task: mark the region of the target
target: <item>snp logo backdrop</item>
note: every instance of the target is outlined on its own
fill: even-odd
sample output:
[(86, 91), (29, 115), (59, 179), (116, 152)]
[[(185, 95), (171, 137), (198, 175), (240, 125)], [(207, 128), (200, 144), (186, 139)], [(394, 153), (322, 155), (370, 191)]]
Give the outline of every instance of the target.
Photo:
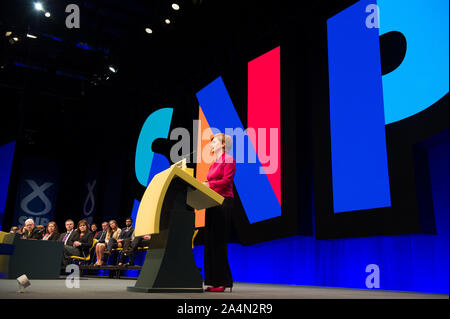
[[(249, 244), (265, 240), (285, 233), (284, 218), (296, 216), (297, 210), (290, 210), (286, 217), (282, 209), (282, 196), (281, 185), (282, 181), (281, 112), (281, 64), (282, 54), (280, 45), (271, 43), (254, 49), (248, 59), (243, 59), (237, 67), (226, 72), (201, 88), (196, 94), (198, 104), (192, 106), (192, 131), (188, 131), (185, 127), (175, 127), (176, 118), (180, 113), (177, 108), (162, 108), (151, 113), (142, 126), (137, 143), (134, 170), (139, 184), (146, 187), (155, 175), (170, 166), (168, 152), (160, 155), (159, 150), (162, 143), (169, 144), (168, 139), (178, 142), (170, 149), (170, 159), (172, 163), (180, 159), (176, 155), (187, 154), (188, 164), (192, 154), (197, 179), (204, 181), (212, 161), (209, 146), (211, 135), (219, 131), (229, 135), (233, 138), (233, 146), (230, 152), (236, 160), (237, 170), (234, 180), (236, 201), (233, 217), (233, 223), (242, 242)], [(196, 211), (196, 227), (204, 227), (204, 211)], [(139, 205), (139, 198), (135, 198), (132, 215), (136, 215)], [(229, 89), (236, 81), (243, 84), (237, 90)], [(259, 228), (270, 227), (277, 230), (269, 234)], [(241, 100), (243, 96), (249, 97), (246, 104), (234, 103)], [(159, 140), (157, 149), (153, 147), (155, 140)], [(296, 222), (285, 223), (296, 226)]]
[(315, 178), (314, 201), (316, 213), (316, 230), (319, 238), (328, 238), (376, 235), (423, 233), (434, 233), (435, 229), (426, 148), (420, 143), (448, 127), (449, 55), (449, 1), (408, 1), (362, 0), (327, 19), (323, 35), (326, 45), (328, 74), (321, 73), (323, 79), (317, 84), (322, 92), (328, 89), (328, 101), (322, 100), (313, 111), (314, 116), (315, 148)]
[(22, 162), (21, 177), (20, 175), (17, 197), (15, 208), (15, 212), (13, 220), (13, 225), (23, 226), (27, 218), (32, 218), (36, 225), (42, 225), (46, 226), (50, 221), (54, 220), (55, 212), (55, 207), (59, 185), (60, 167), (59, 162), (52, 160), (40, 158), (35, 158), (27, 157)]
[[(248, 86), (247, 125), (243, 124), (221, 77), (218, 78), (197, 93), (197, 98), (200, 104), (199, 113), (199, 120), (193, 120), (193, 132), (188, 138), (188, 146), (192, 140), (197, 165), (196, 177), (202, 181), (206, 180), (207, 171), (211, 163), (204, 154), (209, 152), (209, 139), (215, 130), (231, 135), (233, 139), (233, 147), (230, 152), (236, 159), (237, 169), (234, 181), (247, 221), (252, 224), (281, 216), (281, 190), (280, 95), (280, 46), (271, 50), (248, 62)], [(146, 187), (156, 174), (169, 167), (169, 163), (166, 157), (152, 150), (152, 144), (157, 139), (174, 139), (180, 131), (185, 129), (176, 128), (170, 131), (174, 108), (163, 108), (153, 112), (147, 119), (143, 125), (137, 143), (135, 161), (135, 168), (136, 178), (142, 186)], [(196, 225), (200, 227), (204, 226), (203, 212), (197, 212)], [(132, 215), (136, 214), (139, 202), (135, 201)], [(253, 134), (247, 134), (247, 130), (252, 130)], [(190, 149), (181, 152), (190, 153)]]
[[(449, 60), (448, 1), (435, 0), (431, 1), (408, 1), (364, 0), (346, 9), (328, 20), (328, 46), (330, 101), (331, 153), (332, 157), (334, 213), (391, 206), (386, 142), (385, 125), (401, 121), (426, 109), (449, 92)], [(400, 32), (406, 40), (406, 53), (400, 65), (390, 73), (382, 75), (381, 70), (380, 37), (391, 32)], [(370, 23), (370, 15), (366, 11), (373, 12), (375, 24)]]

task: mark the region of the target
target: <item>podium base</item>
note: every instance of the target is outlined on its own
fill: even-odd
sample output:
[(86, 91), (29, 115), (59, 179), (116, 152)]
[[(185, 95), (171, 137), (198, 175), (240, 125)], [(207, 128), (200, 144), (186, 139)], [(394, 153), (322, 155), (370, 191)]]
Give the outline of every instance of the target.
[(203, 288), (162, 288), (164, 287), (158, 288), (151, 288), (139, 287), (129, 286), (128, 288), (127, 286), (127, 291), (133, 292), (152, 293), (202, 293), (204, 292)]

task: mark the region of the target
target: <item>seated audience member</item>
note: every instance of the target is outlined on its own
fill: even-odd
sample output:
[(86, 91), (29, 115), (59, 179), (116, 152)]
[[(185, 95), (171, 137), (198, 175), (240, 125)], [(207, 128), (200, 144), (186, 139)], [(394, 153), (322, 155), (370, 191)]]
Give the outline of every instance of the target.
[[(123, 265), (128, 266), (132, 266), (134, 265), (134, 261), (139, 247), (142, 247), (149, 246), (151, 237), (150, 235), (145, 235), (143, 236), (139, 236), (134, 238), (129, 247), (124, 247), (123, 252), (121, 255), (118, 265), (121, 266)], [(123, 264), (126, 257), (129, 257), (129, 262), (125, 264)]]
[(21, 238), (26, 239), (30, 239), (37, 240), (42, 238), (42, 232), (36, 227), (35, 226), (33, 219), (30, 218), (25, 221), (24, 230)]
[(59, 240), (60, 236), (59, 231), (58, 233), (58, 228), (55, 222), (53, 221), (52, 221), (48, 223), (46, 232), (42, 238), (42, 240), (46, 240), (53, 241)]
[(10, 230), (10, 233), (19, 233), (19, 231), (20, 231), (18, 226), (12, 226)]
[(133, 234), (135, 228), (131, 226), (133, 222), (131, 218), (127, 218), (126, 221), (126, 227), (121, 230), (120, 234), (117, 239), (111, 238), (108, 243), (105, 252), (106, 256), (107, 255), (111, 253), (112, 249), (117, 248), (123, 248), (123, 242), (129, 240), (131, 243), (131, 238)]
[(98, 243), (105, 243), (105, 240), (108, 232), (110, 232), (110, 230), (108, 222), (107, 223), (106, 221), (102, 223), (102, 230), (97, 232), (97, 233), (94, 237), (96, 240), (97, 238)]
[(96, 252), (97, 262), (93, 265), (96, 266), (100, 266), (104, 264), (106, 260), (107, 256), (106, 257), (104, 253), (109, 242), (111, 238), (115, 239), (117, 240), (120, 234), (121, 230), (118, 226), (116, 221), (112, 219), (109, 223), (110, 232), (109, 230), (106, 235), (105, 241), (104, 243), (100, 243), (100, 241), (96, 246)]
[[(97, 245), (100, 244), (104, 244), (105, 242), (106, 237), (108, 233), (109, 231), (110, 233), (109, 223), (105, 221), (101, 224), (102, 229), (96, 233), (97, 234), (93, 237), (97, 240), (97, 243), (94, 252), (97, 253)], [(91, 264), (96, 264), (96, 260), (92, 259)]]
[(65, 246), (73, 246), (73, 243), (79, 239), (79, 233), (74, 230), (74, 224), (73, 220), (69, 219), (65, 221), (65, 224), (66, 232), (61, 234), (59, 239), (63, 242)]
[(96, 224), (94, 223), (93, 223), (90, 228), (90, 229), (94, 236), (95, 239), (96, 237), (98, 232), (98, 228)]
[(89, 250), (93, 243), (93, 233), (89, 230), (89, 226), (86, 220), (80, 220), (75, 231), (79, 234), (78, 239), (74, 241), (72, 246), (66, 245), (64, 247), (63, 268), (70, 263), (70, 256), (86, 256), (89, 254)]

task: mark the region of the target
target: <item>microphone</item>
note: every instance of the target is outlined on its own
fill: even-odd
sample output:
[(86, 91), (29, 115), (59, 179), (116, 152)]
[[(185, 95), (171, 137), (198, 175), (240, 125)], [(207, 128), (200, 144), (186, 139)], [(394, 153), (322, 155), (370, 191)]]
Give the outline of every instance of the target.
[(182, 160), (183, 159), (197, 152), (197, 150), (195, 150), (187, 154), (181, 155)]
[(173, 164), (175, 165), (182, 169), (186, 168), (186, 158), (191, 155), (197, 152), (196, 150), (187, 154), (185, 154), (181, 156), (181, 160), (178, 161)]

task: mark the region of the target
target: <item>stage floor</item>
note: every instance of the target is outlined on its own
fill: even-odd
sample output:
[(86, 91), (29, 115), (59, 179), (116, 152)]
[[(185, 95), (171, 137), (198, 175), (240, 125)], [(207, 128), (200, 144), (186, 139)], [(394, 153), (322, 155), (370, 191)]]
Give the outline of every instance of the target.
[(64, 277), (58, 280), (31, 280), (31, 285), (22, 293), (18, 293), (18, 285), (16, 280), (0, 279), (0, 299), (106, 299), (223, 299), (346, 299), (449, 299), (449, 295), (375, 290), (352, 289), (303, 286), (243, 283), (234, 283), (233, 292), (215, 293), (206, 292), (202, 293), (148, 293), (130, 292), (125, 289), (135, 284), (136, 279), (120, 279), (81, 277), (79, 288), (67, 288)]

